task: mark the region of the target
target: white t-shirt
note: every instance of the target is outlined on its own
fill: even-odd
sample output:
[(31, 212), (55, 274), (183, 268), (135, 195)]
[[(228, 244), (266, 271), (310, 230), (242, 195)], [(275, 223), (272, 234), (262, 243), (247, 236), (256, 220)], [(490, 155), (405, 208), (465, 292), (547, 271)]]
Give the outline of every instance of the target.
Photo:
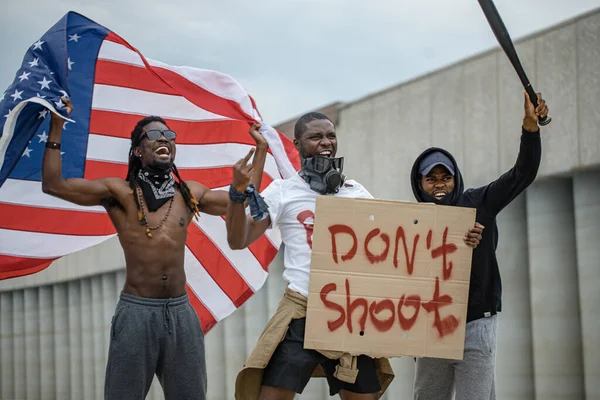
[[(268, 205), (272, 226), (277, 225), (281, 232), (282, 240), (285, 245), (283, 278), (289, 283), (288, 287), (308, 298), (310, 266), (315, 205), (318, 193), (310, 189), (309, 184), (299, 174), (291, 178), (274, 180), (261, 194)], [(344, 186), (333, 196), (352, 198), (374, 198), (361, 184), (351, 180), (347, 180)]]

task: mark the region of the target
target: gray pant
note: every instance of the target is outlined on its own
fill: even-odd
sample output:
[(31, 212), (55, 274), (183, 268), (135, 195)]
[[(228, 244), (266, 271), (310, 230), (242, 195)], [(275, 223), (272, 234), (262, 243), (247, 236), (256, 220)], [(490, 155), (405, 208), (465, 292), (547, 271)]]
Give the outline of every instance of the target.
[(162, 387), (166, 400), (205, 400), (207, 387), (203, 332), (198, 318), (190, 303), (187, 295), (171, 299), (161, 299), (141, 298), (122, 292), (111, 325), (109, 350), (105, 383), (105, 400), (145, 399), (156, 373)]
[(495, 400), (495, 371), (497, 324), (497, 315), (487, 318), (483, 318), (467, 323), (466, 330), (463, 360), (453, 360), (430, 358), (417, 359), (416, 366), (416, 375), (414, 387), (414, 400), (451, 400), (454, 393), (456, 400)]

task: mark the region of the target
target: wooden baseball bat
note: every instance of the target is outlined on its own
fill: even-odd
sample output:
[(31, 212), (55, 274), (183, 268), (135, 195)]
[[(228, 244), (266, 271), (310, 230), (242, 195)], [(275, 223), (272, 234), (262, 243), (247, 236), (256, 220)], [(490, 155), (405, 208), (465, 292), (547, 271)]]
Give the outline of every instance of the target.
[[(478, 1), (489, 24), (500, 45), (504, 51), (513, 66), (532, 102), (534, 107), (538, 107), (537, 96), (522, 66), (511, 38), (492, 0), (478, 0)], [(547, 125), (552, 121), (549, 115), (538, 119), (539, 124), (543, 126)]]

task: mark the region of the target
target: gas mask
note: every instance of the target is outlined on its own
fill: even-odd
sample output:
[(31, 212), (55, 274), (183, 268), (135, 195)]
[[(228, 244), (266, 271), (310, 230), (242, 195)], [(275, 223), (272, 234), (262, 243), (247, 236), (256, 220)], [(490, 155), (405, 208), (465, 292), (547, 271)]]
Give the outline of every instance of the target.
[(309, 184), (311, 189), (323, 195), (328, 194), (333, 194), (338, 192), (340, 187), (344, 184), (346, 177), (342, 172), (343, 168), (343, 157), (337, 158), (333, 158), (321, 156), (316, 156), (302, 159), (302, 169), (299, 175)]

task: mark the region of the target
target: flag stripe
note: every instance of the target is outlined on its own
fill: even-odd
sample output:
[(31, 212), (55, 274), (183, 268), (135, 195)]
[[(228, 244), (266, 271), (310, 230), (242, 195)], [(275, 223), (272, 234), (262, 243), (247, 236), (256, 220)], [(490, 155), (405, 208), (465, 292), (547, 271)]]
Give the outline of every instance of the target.
[[(242, 121), (226, 120), (203, 122), (193, 122), (164, 118), (167, 125), (178, 134), (176, 140), (177, 145), (186, 144), (201, 144), (236, 143), (251, 145), (256, 145), (249, 133), (250, 124)], [(131, 136), (131, 132), (138, 121), (147, 116), (149, 114), (131, 114), (118, 112), (98, 110), (92, 110), (90, 125), (90, 132), (107, 136), (118, 137), (130, 140)]]
[(216, 325), (217, 321), (214, 317), (206, 308), (199, 299), (201, 297), (195, 293), (188, 283), (186, 287), (188, 294), (188, 298), (198, 317), (204, 334), (206, 334)]
[[(220, 144), (200, 145), (177, 145), (175, 154), (176, 164), (178, 168), (201, 168), (230, 167), (246, 156), (252, 147), (247, 145), (227, 143)], [(92, 160), (106, 162), (119, 163), (127, 165), (129, 156), (130, 145), (130, 141), (126, 139), (112, 137), (94, 134), (90, 134), (88, 143), (87, 154), (87, 159)], [(277, 166), (273, 156), (267, 154), (264, 171), (272, 177), (277, 177), (279, 174)]]
[[(124, 64), (119, 61), (115, 62), (106, 59), (97, 61), (95, 83), (100, 84), (140, 90), (160, 94), (182, 96), (197, 106), (212, 113), (233, 118), (240, 116), (236, 109), (239, 105), (208, 92), (206, 92), (200, 87), (177, 73), (165, 68), (155, 67), (151, 70), (139, 65)], [(106, 56), (103, 52), (104, 46), (100, 53)]]
[(227, 75), (214, 71), (182, 66), (171, 66), (155, 60), (145, 58), (135, 49), (118, 36), (109, 34), (99, 50), (99, 59), (141, 67), (145, 67), (144, 58), (158, 78), (162, 80), (168, 85), (174, 87), (194, 104), (201, 108), (230, 118), (239, 119), (244, 114), (252, 119), (260, 119), (248, 94), (240, 84)]
[[(253, 292), (245, 281), (237, 272), (221, 252), (213, 244), (208, 236), (194, 224), (190, 224), (188, 231), (188, 235), (187, 246), (194, 256), (204, 267), (206, 271), (220, 288), (226, 294), (236, 307), (239, 307)], [(206, 217), (203, 214), (202, 218)]]
[(0, 203), (21, 205), (28, 206), (36, 206), (42, 208), (80, 211), (84, 211), (90, 213), (94, 212), (105, 213), (105, 209), (101, 206), (95, 206), (91, 207), (85, 206), (80, 206), (46, 194), (42, 192), (40, 181), (32, 181), (12, 179), (7, 179), (2, 187), (0, 191)]
[(227, 234), (225, 221), (221, 217), (209, 215), (203, 215), (198, 221), (192, 220), (211, 240), (221, 251), (226, 258), (230, 263), (244, 279), (252, 289), (253, 291), (257, 291), (262, 285), (268, 276), (261, 265), (248, 249), (232, 250), (229, 246), (227, 239)]
[(124, 112), (136, 114), (160, 115), (164, 118), (194, 121), (203, 121), (226, 120), (227, 118), (207, 111), (196, 106), (184, 97), (147, 92), (146, 91), (107, 85), (95, 84), (92, 105), (93, 109), (100, 110)]
[(38, 272), (48, 267), (56, 258), (43, 259), (27, 257), (18, 257), (0, 254), (0, 280), (5, 279), (28, 275)]
[[(200, 183), (210, 189), (225, 187), (227, 191), (233, 179), (233, 171), (232, 167), (211, 168), (178, 168), (181, 178), (185, 181), (195, 181)], [(89, 160), (86, 163), (84, 178), (91, 180), (109, 177), (120, 177), (125, 179), (128, 169), (128, 165)], [(263, 174), (261, 185), (261, 190), (263, 190), (272, 182), (272, 178), (268, 174)]]
[(116, 232), (107, 214), (83, 212), (26, 206), (0, 203), (0, 214), (2, 217), (0, 220), (0, 228), (12, 230), (59, 234), (64, 235), (75, 235), (98, 236), (112, 234)]
[(46, 258), (55, 258), (93, 246), (102, 242), (115, 235), (97, 236), (90, 236), (68, 235), (42, 233), (3, 229), (0, 228), (0, 254), (10, 255), (23, 257)]
[(226, 294), (221, 289), (207, 272), (204, 266), (196, 259), (191, 251), (186, 246), (185, 253), (185, 270), (187, 282), (195, 293), (201, 295), (201, 300), (206, 307), (215, 318), (219, 320), (224, 318), (234, 312), (236, 307)]
[[(96, 64), (96, 73), (94, 79), (95, 84), (114, 86), (141, 90), (149, 92), (179, 96), (180, 93), (158, 77), (157, 75), (143, 66), (124, 64), (103, 59), (99, 59)], [(101, 50), (101, 55), (107, 44), (111, 42), (105, 42)]]
[(267, 237), (263, 235), (248, 247), (249, 250), (253, 255), (259, 262), (264, 270), (264, 271), (268, 272), (268, 268), (271, 262), (275, 257), (278, 251), (278, 249), (274, 247)]

